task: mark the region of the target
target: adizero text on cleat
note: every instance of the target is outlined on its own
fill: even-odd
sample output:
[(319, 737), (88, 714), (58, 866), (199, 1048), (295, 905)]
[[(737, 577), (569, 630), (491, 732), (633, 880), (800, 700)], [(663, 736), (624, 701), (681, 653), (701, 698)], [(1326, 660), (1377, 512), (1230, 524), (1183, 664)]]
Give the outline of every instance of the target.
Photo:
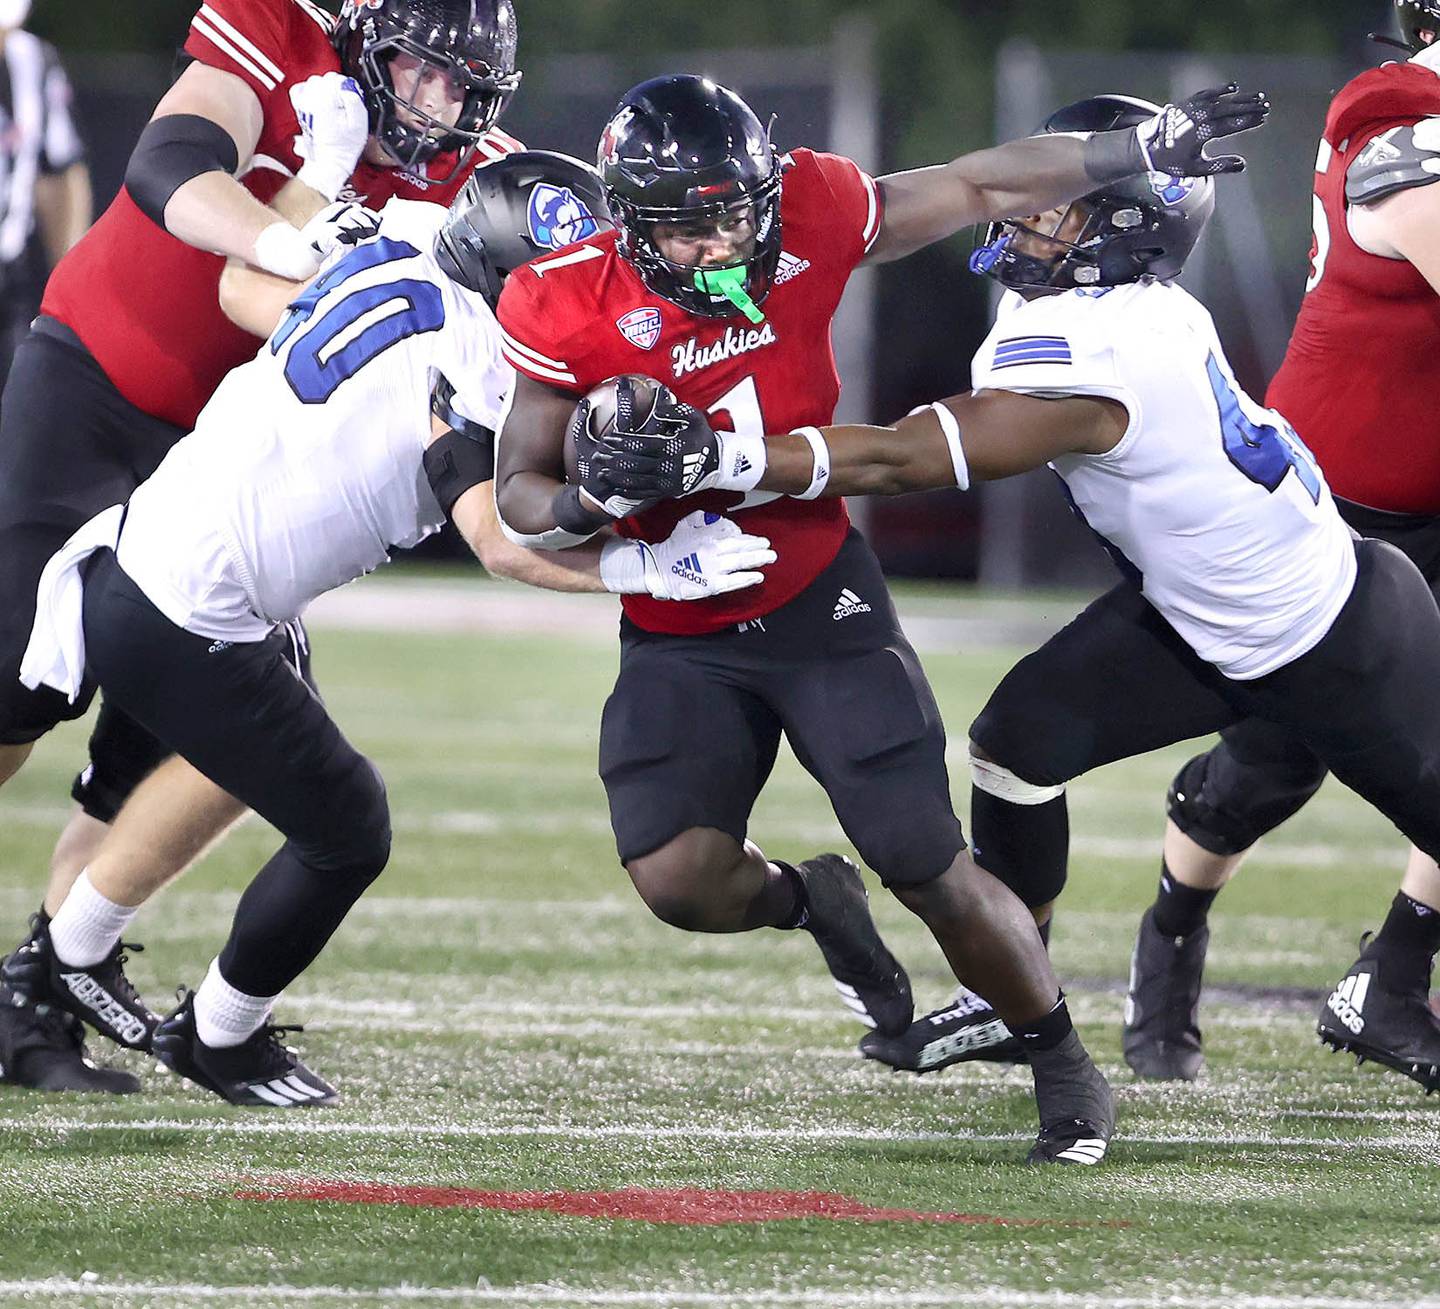
[(1137, 1075), (1150, 1079), (1194, 1081), (1203, 1066), (1202, 1039), (1197, 1016), (1209, 933), (1205, 925), (1185, 937), (1167, 937), (1155, 927), (1152, 908), (1143, 915), (1132, 955), (1130, 978), (1124, 1012), (1122, 1046), (1126, 1062)]
[(251, 1107), (286, 1108), (335, 1105), (340, 1097), (336, 1089), (309, 1068), (281, 1040), (282, 1034), (302, 1029), (267, 1023), (238, 1046), (221, 1048), (207, 1046), (199, 1040), (195, 1026), (193, 993), (187, 993), (178, 1008), (159, 1022), (152, 1051), (157, 1059), (176, 1073), (233, 1104)]
[(124, 971), (128, 951), (139, 952), (143, 946), (121, 942), (100, 962), (86, 966), (67, 965), (58, 958), (51, 940), (48, 923), (38, 915), (31, 918), (31, 934), (23, 944), (0, 964), (0, 981), (31, 1001), (65, 1010), (124, 1047), (148, 1052), (158, 1017), (144, 1002)]
[(88, 1057), (82, 1024), (72, 1014), (44, 1003), (37, 1006), (7, 986), (0, 985), (0, 1083), (53, 1092), (85, 1092), (107, 1094), (130, 1094), (140, 1091), (140, 1081), (128, 1072), (96, 1066)]
[(1381, 961), (1368, 953), (1361, 956), (1327, 998), (1321, 1010), (1317, 1027), (1318, 1038), (1334, 1050), (1354, 1054), (1358, 1062), (1372, 1061), (1417, 1081), (1429, 1094), (1440, 1090), (1440, 1020), (1430, 1006), (1427, 986), (1404, 991), (1392, 990), (1385, 983)]
[(805, 927), (817, 942), (843, 1002), (863, 1023), (888, 1036), (905, 1032), (913, 1017), (913, 999), (907, 974), (880, 937), (871, 916), (860, 871), (849, 859), (837, 854), (823, 854), (798, 865), (796, 870), (804, 886), (808, 915)]
[(889, 1065), (892, 1069), (925, 1074), (965, 1061), (984, 1061), (1017, 1065), (1029, 1062), (1023, 1047), (985, 999), (961, 986), (951, 1003), (915, 1020), (903, 1033), (892, 1037), (873, 1031), (862, 1038), (858, 1047), (865, 1057)]

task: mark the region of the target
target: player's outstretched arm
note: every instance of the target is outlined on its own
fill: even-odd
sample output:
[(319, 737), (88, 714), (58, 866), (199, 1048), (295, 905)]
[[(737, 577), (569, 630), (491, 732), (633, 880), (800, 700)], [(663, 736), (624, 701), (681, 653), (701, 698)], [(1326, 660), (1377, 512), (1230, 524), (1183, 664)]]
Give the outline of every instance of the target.
[(1125, 406), (1113, 399), (1076, 395), (1051, 400), (997, 389), (953, 397), (915, 412), (892, 426), (836, 426), (762, 438), (712, 431), (702, 415), (693, 410), (689, 428), (648, 452), (599, 438), (591, 459), (618, 490), (647, 497), (683, 495), (705, 490), (737, 490), (730, 470), (744, 465), (749, 489), (757, 465), (764, 469), (755, 488), (806, 498), (859, 494), (891, 495), (969, 485), (971, 481), (1000, 479), (1036, 468), (1063, 454), (1106, 454), (1122, 439), (1131, 421)]
[(959, 157), (948, 164), (879, 178), (885, 206), (881, 229), (866, 261), (872, 263), (894, 261), (971, 225), (1043, 213), (1119, 178), (1150, 170), (1197, 177), (1242, 170), (1245, 162), (1238, 155), (1206, 156), (1205, 142), (1260, 127), (1270, 110), (1264, 94), (1241, 92), (1234, 84), (1202, 91), (1177, 105), (1167, 105), (1154, 118), (1134, 128), (1088, 134), (1050, 134), (1020, 140)]

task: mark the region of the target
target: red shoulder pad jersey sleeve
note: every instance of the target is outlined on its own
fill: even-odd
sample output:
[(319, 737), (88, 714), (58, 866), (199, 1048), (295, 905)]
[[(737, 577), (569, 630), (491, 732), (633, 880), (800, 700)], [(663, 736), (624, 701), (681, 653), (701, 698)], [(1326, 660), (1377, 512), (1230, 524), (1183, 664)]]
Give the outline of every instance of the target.
[(855, 162), (843, 156), (797, 149), (792, 155), (797, 166), (812, 165), (829, 194), (828, 219), (836, 245), (849, 256), (853, 264), (859, 264), (869, 252), (878, 237), (884, 217), (883, 193), (878, 183)]
[(564, 274), (605, 256), (604, 249), (584, 242), (555, 254), (539, 258), (514, 271), (507, 280), (498, 303), (497, 316), (502, 332), (503, 357), (520, 373), (546, 385), (579, 394), (588, 389), (583, 363), (586, 331), (594, 328), (595, 310), (592, 302), (587, 317), (580, 279), (567, 279)]
[(1358, 147), (1380, 132), (1398, 125), (1412, 123), (1429, 116), (1440, 115), (1440, 75), (1417, 64), (1393, 63), (1371, 70), (1352, 80), (1335, 98), (1328, 117), (1326, 137), (1338, 150), (1348, 142)]
[(298, 0), (205, 0), (193, 18), (184, 47), (185, 52), (204, 64), (243, 78), (263, 104), (287, 80), (284, 68), (286, 52), (289, 47), (290, 24), (296, 16), (314, 21)]

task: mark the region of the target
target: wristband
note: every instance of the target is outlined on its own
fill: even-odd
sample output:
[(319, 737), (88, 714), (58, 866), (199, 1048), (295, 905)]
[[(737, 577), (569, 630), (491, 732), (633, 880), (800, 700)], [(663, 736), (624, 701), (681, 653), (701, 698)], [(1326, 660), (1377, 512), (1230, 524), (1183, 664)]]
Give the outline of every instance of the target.
[(609, 515), (588, 509), (582, 501), (579, 486), (565, 485), (556, 492), (552, 500), (552, 513), (558, 527), (571, 535), (590, 536), (612, 521)]
[(961, 431), (958, 420), (952, 411), (941, 403), (937, 402), (930, 406), (939, 421), (948, 445), (958, 489), (967, 490), (970, 484), (968, 461), (964, 453), (961, 440)]
[(831, 460), (828, 446), (821, 431), (813, 426), (794, 430), (791, 435), (803, 435), (810, 446), (814, 462), (811, 481), (805, 491), (798, 494), (794, 498), (804, 500), (813, 500), (819, 498), (829, 481), (831, 472)]
[(296, 180), (323, 196), (326, 200), (332, 203), (338, 200), (343, 189), (350, 179), (351, 173), (341, 173), (339, 166), (326, 164), (314, 160), (303, 163), (296, 175)]
[(259, 233), (254, 246), (254, 262), (256, 266), (279, 277), (294, 281), (308, 281), (320, 269), (320, 257), (298, 229), (283, 220), (271, 224)]
[(719, 455), (719, 473), (712, 489), (734, 492), (748, 493), (754, 490), (765, 473), (768, 461), (768, 450), (763, 436), (725, 432), (716, 432)]
[(1087, 177), (1094, 182), (1103, 184), (1148, 171), (1137, 128), (1092, 133), (1085, 141), (1083, 163)]

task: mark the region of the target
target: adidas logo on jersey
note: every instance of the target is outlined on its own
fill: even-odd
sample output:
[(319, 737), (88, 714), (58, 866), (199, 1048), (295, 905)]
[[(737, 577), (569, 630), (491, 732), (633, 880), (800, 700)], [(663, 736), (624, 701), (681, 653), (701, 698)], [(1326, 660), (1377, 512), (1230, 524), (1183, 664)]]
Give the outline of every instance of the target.
[(798, 276), (811, 267), (811, 261), (782, 252), (779, 257), (778, 266), (774, 279), (775, 285), (781, 285)]
[(849, 589), (845, 587), (840, 594), (835, 605), (833, 615), (833, 621), (838, 621), (859, 614), (872, 612), (872, 606), (865, 602)]
[(1365, 1025), (1363, 1010), (1371, 979), (1370, 973), (1361, 972), (1345, 977), (1327, 999), (1326, 1006), (1347, 1030), (1357, 1036), (1363, 1032)]
[(671, 564), (671, 572), (698, 585), (707, 586), (708, 580), (704, 574), (697, 554), (693, 553)]
[(732, 325), (726, 328), (723, 338), (707, 346), (699, 347), (693, 337), (684, 343), (673, 347), (672, 354), (673, 371), (676, 378), (708, 368), (733, 358), (776, 343), (777, 337), (770, 323), (766, 322), (761, 328), (738, 329)]

